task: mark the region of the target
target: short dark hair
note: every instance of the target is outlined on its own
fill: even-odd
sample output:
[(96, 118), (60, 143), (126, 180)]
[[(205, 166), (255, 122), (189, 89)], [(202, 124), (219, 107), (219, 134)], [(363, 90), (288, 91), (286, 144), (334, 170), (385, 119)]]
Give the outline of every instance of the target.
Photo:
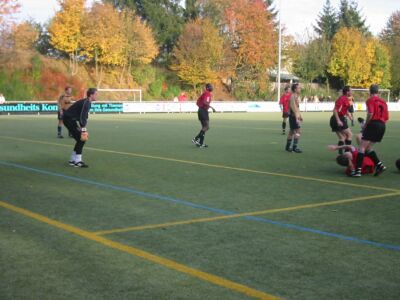
[(375, 84), (374, 84), (372, 85), (371, 85), (369, 89), (371, 95), (372, 94), (378, 94), (379, 92), (379, 86)]
[(290, 90), (290, 86), (288, 84), (286, 87), (285, 85), (284, 91), (286, 92)]
[(340, 155), (336, 157), (336, 161), (339, 165), (344, 166), (348, 166), (349, 162), (349, 158), (347, 156), (343, 155)]
[(72, 89), (72, 87), (70, 86), (66, 86), (64, 90), (65, 91), (69, 90), (67, 89)]
[(342, 90), (343, 95), (348, 94), (346, 93), (350, 91), (350, 86), (346, 85), (348, 86), (345, 86)]
[(291, 87), (291, 91), (293, 92), (297, 91), (296, 90), (299, 85), (299, 83), (293, 83)]
[(89, 97), (97, 92), (97, 89), (95, 88), (89, 88), (87, 91), (86, 95), (88, 96), (86, 97)]
[(211, 83), (207, 83), (205, 87), (207, 91), (208, 91), (212, 92), (213, 91), (213, 87)]

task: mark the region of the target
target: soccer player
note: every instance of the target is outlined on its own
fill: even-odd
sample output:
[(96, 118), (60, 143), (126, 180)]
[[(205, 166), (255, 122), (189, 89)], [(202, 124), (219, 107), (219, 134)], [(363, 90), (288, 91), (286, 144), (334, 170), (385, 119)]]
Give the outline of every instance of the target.
[(362, 133), (362, 137), (358, 152), (356, 164), (356, 170), (350, 175), (353, 177), (361, 177), (362, 171), (362, 165), (365, 157), (370, 157), (376, 166), (374, 176), (377, 176), (387, 169), (379, 159), (372, 147), (377, 142), (381, 142), (385, 133), (386, 123), (389, 118), (388, 108), (386, 102), (378, 96), (379, 90), (379, 86), (374, 84), (370, 86), (370, 98), (366, 101), (367, 111), (367, 115)]
[(87, 168), (89, 166), (83, 162), (82, 157), (82, 153), (84, 145), (88, 137), (88, 135), (86, 127), (89, 113), (91, 106), (91, 102), (96, 100), (97, 94), (97, 88), (89, 88), (87, 91), (87, 98), (82, 99), (76, 102), (68, 109), (64, 112), (63, 116), (63, 120), (64, 124), (71, 133), (76, 142), (75, 146), (72, 153), (69, 163), (71, 166), (83, 168)]
[(285, 135), (285, 131), (286, 127), (287, 119), (289, 116), (289, 104), (291, 95), (290, 90), (290, 86), (286, 86), (284, 90), (286, 92), (281, 96), (279, 104), (282, 112), (282, 119), (283, 117), (282, 126), (282, 135)]
[[(347, 176), (352, 176), (355, 172), (358, 154), (358, 150), (354, 147), (350, 145), (343, 145), (339, 146), (333, 145), (328, 145), (328, 149), (332, 151), (336, 151), (340, 149), (348, 150), (342, 154), (336, 157), (336, 161), (339, 165), (347, 167), (345, 172)], [(361, 174), (367, 174), (374, 173), (375, 168), (375, 164), (370, 157), (365, 157), (362, 164), (361, 170)], [(361, 142), (361, 134), (357, 134), (357, 141)]]
[(68, 86), (64, 88), (64, 94), (61, 95), (58, 100), (58, 116), (57, 137), (59, 138), (63, 138), (62, 131), (63, 119), (63, 115), (64, 111), (68, 109), (72, 104), (73, 99), (72, 96), (72, 88)]
[[(300, 96), (301, 88), (299, 83), (293, 83), (291, 87), (292, 94), (291, 95), (289, 105), (289, 122), (290, 130), (287, 137), (287, 142), (285, 150), (289, 152), (302, 153), (302, 151), (298, 148), (298, 144), (299, 138), (301, 134), (301, 128), (300, 124), (303, 120), (299, 110)], [(293, 139), (293, 145), (291, 148), (292, 141)]]
[[(333, 114), (330, 119), (330, 126), (333, 132), (335, 132), (338, 137), (339, 141), (338, 142), (338, 146), (347, 145), (351, 145), (352, 141), (352, 132), (348, 126), (346, 116), (348, 116), (352, 121), (352, 117), (349, 111), (350, 105), (349, 97), (351, 97), (351, 90), (349, 86), (345, 86), (342, 91), (342, 96), (337, 99), (335, 103), (335, 108), (334, 106)], [(343, 148), (339, 148), (339, 154), (343, 154)]]
[(202, 94), (198, 99), (197, 101), (198, 111), (198, 118), (201, 123), (202, 128), (201, 129), (198, 135), (192, 139), (192, 141), (196, 146), (200, 148), (205, 148), (209, 146), (204, 143), (205, 136), (205, 134), (209, 129), (209, 116), (208, 109), (211, 108), (214, 112), (216, 111), (210, 104), (212, 100), (212, 96), (211, 92), (213, 91), (213, 87), (210, 83), (206, 83), (205, 90)]

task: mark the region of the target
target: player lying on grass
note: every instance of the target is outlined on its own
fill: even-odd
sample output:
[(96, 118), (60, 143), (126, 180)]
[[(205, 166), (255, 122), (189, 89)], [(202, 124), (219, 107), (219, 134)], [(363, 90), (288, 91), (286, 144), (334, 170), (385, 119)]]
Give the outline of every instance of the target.
[[(347, 167), (345, 172), (347, 176), (352, 176), (356, 171), (356, 167), (358, 152), (356, 148), (350, 145), (340, 145), (342, 146), (334, 145), (329, 145), (327, 149), (331, 151), (346, 150), (343, 154), (337, 156), (336, 161), (339, 165)], [(370, 174), (375, 172), (375, 165), (371, 158), (365, 155), (362, 166), (361, 173), (364, 174)], [(357, 140), (361, 139), (361, 134), (357, 135)]]

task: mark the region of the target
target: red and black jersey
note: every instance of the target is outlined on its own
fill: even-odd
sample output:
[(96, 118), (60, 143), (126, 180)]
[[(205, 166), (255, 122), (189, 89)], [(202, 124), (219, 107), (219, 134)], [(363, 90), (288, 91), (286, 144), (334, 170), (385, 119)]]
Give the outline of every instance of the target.
[(348, 110), (350, 106), (350, 102), (348, 97), (344, 95), (343, 95), (336, 100), (334, 110), (336, 110), (338, 113), (339, 117), (342, 117), (347, 115)]
[(288, 113), (289, 111), (289, 104), (291, 95), (290, 91), (289, 93), (287, 93), (281, 96), (279, 104), (282, 105), (282, 110), (284, 113)]
[[(369, 174), (374, 173), (375, 169), (375, 165), (371, 158), (367, 156), (365, 156), (362, 164), (362, 168), (361, 173), (364, 174)], [(352, 156), (352, 162), (355, 167), (357, 163), (358, 150), (354, 148), (351, 150)], [(351, 170), (349, 166), (346, 170), (346, 174), (349, 175), (351, 172)]]
[(212, 98), (212, 95), (210, 91), (206, 90), (205, 90), (202, 95), (198, 98), (197, 102), (197, 106), (206, 110), (208, 110), (209, 109)]
[(368, 114), (372, 115), (370, 120), (373, 121), (380, 121), (386, 123), (389, 118), (389, 116), (387, 104), (384, 100), (375, 95), (371, 97), (366, 101), (367, 110)]

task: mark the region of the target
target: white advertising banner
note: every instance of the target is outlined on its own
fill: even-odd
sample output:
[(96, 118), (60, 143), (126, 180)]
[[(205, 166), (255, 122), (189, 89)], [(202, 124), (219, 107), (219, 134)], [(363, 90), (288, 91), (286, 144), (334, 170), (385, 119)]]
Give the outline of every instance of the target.
[[(195, 102), (127, 102), (123, 104), (123, 113), (169, 113), (192, 112), (197, 112), (198, 108)], [(213, 102), (212, 105), (218, 112), (279, 112), (281, 111), (279, 104), (276, 102), (268, 102)], [(300, 111), (307, 112), (331, 112), (334, 107), (334, 102), (304, 103), (303, 101), (300, 105)], [(389, 111), (400, 111), (400, 103), (396, 103), (388, 103)], [(366, 109), (365, 103), (355, 103), (354, 107), (356, 111), (365, 111)]]

